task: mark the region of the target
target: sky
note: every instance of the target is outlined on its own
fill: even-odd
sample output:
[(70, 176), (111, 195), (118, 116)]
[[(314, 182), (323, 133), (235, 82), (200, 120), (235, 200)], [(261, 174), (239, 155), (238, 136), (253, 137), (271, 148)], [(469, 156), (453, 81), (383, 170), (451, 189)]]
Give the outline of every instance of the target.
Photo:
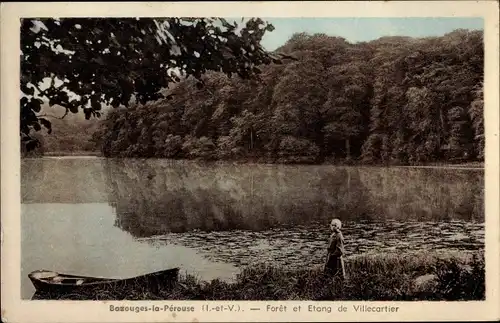
[(374, 40), (384, 36), (405, 36), (418, 37), (441, 36), (456, 29), (483, 30), (483, 18), (431, 18), (261, 18), (272, 24), (276, 29), (272, 32), (267, 32), (261, 43), (266, 49), (270, 51), (274, 50), (285, 43), (294, 33), (304, 32), (313, 34), (316, 33), (323, 33), (333, 36), (339, 36), (344, 38), (351, 43), (357, 42)]

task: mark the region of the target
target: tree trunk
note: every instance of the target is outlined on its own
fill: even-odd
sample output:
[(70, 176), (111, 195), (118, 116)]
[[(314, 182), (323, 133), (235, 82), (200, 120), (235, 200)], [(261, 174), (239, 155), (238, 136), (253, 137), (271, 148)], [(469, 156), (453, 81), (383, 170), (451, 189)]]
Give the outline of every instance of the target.
[(443, 142), (442, 137), (445, 136), (446, 136), (447, 129), (444, 118), (442, 109), (443, 108), (439, 107), (439, 116), (441, 125), (441, 129), (437, 129), (438, 137), (438, 141), (439, 157), (441, 158), (443, 154), (442, 148)]
[(351, 155), (350, 150), (350, 140), (348, 137), (345, 141), (346, 154), (346, 158), (349, 160), (351, 159), (350, 156), (351, 158), (350, 153)]
[(251, 129), (250, 132), (250, 150), (253, 150), (253, 129)]

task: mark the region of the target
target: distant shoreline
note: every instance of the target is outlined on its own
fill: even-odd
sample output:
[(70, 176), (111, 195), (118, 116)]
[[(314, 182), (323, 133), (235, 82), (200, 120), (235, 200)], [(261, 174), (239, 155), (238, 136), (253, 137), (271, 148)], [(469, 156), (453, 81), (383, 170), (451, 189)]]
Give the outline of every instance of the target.
[[(320, 163), (297, 163), (275, 162), (267, 160), (239, 159), (226, 159), (214, 160), (192, 159), (171, 159), (175, 160), (194, 161), (207, 163), (228, 162), (239, 164), (259, 164), (282, 165), (327, 165), (345, 167), (351, 166), (354, 167), (388, 167), (411, 168), (440, 168), (472, 170), (484, 170), (484, 162), (475, 162), (455, 163), (445, 162), (441, 163), (405, 164), (389, 164), (391, 163), (383, 164), (356, 162), (331, 161), (327, 161)], [(113, 159), (170, 159), (168, 158), (160, 158), (152, 157), (148, 158), (140, 157), (107, 157), (97, 151), (56, 151), (52, 152), (45, 152), (44, 155), (36, 157), (97, 157)], [(29, 155), (22, 158), (31, 158)]]
[(97, 151), (55, 151), (51, 152), (44, 152), (44, 154), (40, 157), (57, 157), (76, 156), (88, 156), (103, 157), (101, 153)]

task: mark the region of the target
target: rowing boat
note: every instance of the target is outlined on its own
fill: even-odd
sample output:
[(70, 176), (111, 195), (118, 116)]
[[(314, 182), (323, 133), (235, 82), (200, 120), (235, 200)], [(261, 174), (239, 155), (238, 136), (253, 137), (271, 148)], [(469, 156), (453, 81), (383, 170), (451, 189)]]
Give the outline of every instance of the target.
[(116, 278), (93, 277), (64, 274), (46, 270), (39, 270), (31, 272), (28, 276), (37, 291), (41, 292), (58, 293), (62, 293), (98, 290), (108, 290), (120, 288), (130, 288), (151, 289), (156, 290), (160, 288), (164, 289), (173, 287), (178, 281), (179, 268), (174, 268), (134, 277), (121, 279)]

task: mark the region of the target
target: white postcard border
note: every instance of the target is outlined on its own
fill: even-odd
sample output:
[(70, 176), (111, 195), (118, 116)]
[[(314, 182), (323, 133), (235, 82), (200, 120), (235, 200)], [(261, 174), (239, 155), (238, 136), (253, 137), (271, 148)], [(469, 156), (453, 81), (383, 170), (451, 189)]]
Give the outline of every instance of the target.
[[(212, 322), (277, 321), (366, 321), (487, 320), (499, 319), (499, 253), (499, 146), (499, 48), (498, 3), (494, 1), (417, 1), (289, 2), (228, 2), (212, 3), (206, 2), (102, 3), (1, 3), (1, 186), (1, 231), (2, 235), (1, 254), (2, 318), (9, 322), (167, 322), (201, 321)], [(487, 301), (478, 302), (358, 302), (346, 301), (316, 302), (274, 301), (270, 302), (182, 301), (126, 302), (100, 301), (21, 301), (20, 294), (20, 148), (18, 137), (19, 121), (19, 18), (24, 17), (92, 17), (114, 17), (203, 16), (246, 17), (251, 16), (268, 17), (482, 17), (484, 21), (485, 51), (485, 133), (486, 137), (485, 158), (485, 241)], [(147, 312), (135, 313), (110, 311), (110, 305), (123, 306), (196, 306), (196, 312)], [(354, 312), (352, 305), (387, 306), (400, 307), (396, 313)], [(245, 312), (201, 312), (201, 304), (224, 305), (239, 305)], [(293, 307), (310, 305), (331, 305), (338, 312), (326, 313), (294, 312)], [(265, 310), (268, 304), (274, 306), (287, 305), (287, 312), (269, 312)], [(347, 313), (338, 311), (342, 305), (351, 308)], [(260, 307), (261, 311), (251, 311), (250, 307)]]

